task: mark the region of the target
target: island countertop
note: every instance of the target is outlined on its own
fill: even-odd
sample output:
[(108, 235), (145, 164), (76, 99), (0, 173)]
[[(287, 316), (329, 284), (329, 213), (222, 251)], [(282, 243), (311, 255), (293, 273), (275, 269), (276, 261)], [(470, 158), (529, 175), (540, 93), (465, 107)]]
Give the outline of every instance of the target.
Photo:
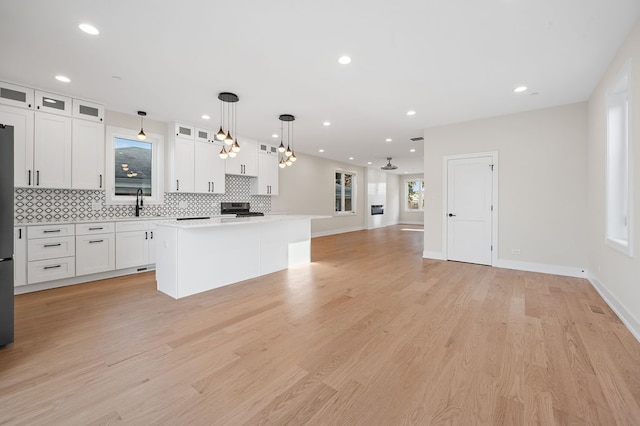
[(325, 219), (331, 218), (331, 216), (313, 215), (267, 215), (263, 216), (233, 217), (213, 217), (206, 219), (167, 220), (156, 223), (157, 226), (185, 229), (211, 227), (233, 225), (240, 225), (254, 223), (261, 223), (276, 222), (296, 220), (302, 220)]

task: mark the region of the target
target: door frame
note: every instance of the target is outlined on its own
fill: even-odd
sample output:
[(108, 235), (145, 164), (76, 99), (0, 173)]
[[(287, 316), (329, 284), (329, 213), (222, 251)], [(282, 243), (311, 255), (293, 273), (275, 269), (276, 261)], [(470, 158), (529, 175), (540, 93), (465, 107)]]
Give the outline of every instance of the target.
[(448, 210), (448, 160), (467, 159), (481, 157), (491, 157), (494, 166), (493, 170), (492, 189), (492, 205), (493, 207), (491, 224), (492, 228), (491, 236), (492, 242), (491, 266), (496, 266), (498, 263), (498, 207), (498, 178), (499, 174), (498, 151), (490, 151), (485, 152), (449, 155), (443, 156), (443, 161), (442, 214), (443, 225), (442, 226), (442, 254), (444, 260), (448, 260), (448, 222), (447, 218)]

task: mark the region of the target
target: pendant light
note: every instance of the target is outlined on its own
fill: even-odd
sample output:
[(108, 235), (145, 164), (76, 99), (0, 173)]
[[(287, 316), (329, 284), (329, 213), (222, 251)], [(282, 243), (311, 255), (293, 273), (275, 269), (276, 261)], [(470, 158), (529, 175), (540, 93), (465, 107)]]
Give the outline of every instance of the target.
[(236, 138), (234, 139), (233, 143), (230, 148), (232, 152), (237, 154), (240, 150), (240, 145), (238, 144), (237, 137), (237, 118), (236, 109), (236, 105), (234, 102), (233, 107), (233, 112), (234, 122), (233, 120), (234, 133), (236, 134)]
[[(283, 143), (283, 126), (284, 120), (281, 119), (283, 118), (280, 118), (281, 122), (281, 130), (280, 134), (281, 140), (280, 144), (278, 148), (278, 152), (283, 153), (284, 153), (286, 148), (285, 147)], [(284, 167), (283, 165), (282, 167)]]
[(137, 113), (141, 118), (141, 129), (137, 136), (139, 140), (145, 140), (146, 138), (146, 134), (144, 133), (143, 126), (143, 119), (147, 114), (146, 112), (142, 111), (138, 111)]
[[(231, 128), (235, 120), (235, 104), (239, 99), (236, 94), (228, 92), (222, 92), (217, 96), (221, 103), (221, 122), (219, 130), (216, 134), (216, 139), (224, 141), (226, 145), (230, 146), (234, 145), (234, 139), (231, 133)], [(223, 129), (226, 125), (226, 131)]]
[(278, 149), (279, 152), (284, 154), (283, 155), (278, 165), (282, 168), (287, 166), (291, 166), (296, 160), (294, 153), (292, 149), (293, 141), (293, 122), (296, 118), (290, 114), (283, 114), (278, 117), (281, 121), (281, 136), (284, 132), (283, 133), (282, 123), (287, 121), (287, 147), (285, 148), (281, 137), (281, 143)]

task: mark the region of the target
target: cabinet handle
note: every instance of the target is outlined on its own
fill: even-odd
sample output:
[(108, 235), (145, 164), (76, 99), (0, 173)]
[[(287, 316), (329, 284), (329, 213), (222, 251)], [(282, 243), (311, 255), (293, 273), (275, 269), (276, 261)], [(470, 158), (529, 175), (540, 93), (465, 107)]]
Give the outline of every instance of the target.
[(211, 182), (208, 182), (208, 192), (211, 192)]
[(22, 239), (22, 229), (19, 229), (19, 234), (18, 238), (21, 239)]
[(57, 229), (53, 230), (44, 230), (43, 233), (56, 233), (61, 232), (61, 229)]
[(151, 231), (150, 234), (151, 239), (153, 239), (154, 235), (153, 237), (153, 231)]
[(31, 186), (31, 170), (28, 170), (28, 186)]
[(102, 227), (90, 227), (89, 230), (101, 230), (104, 228)]
[(60, 268), (62, 266), (60, 265), (56, 265), (52, 266), (45, 266), (43, 269), (47, 270), (50, 269)]
[(40, 170), (36, 171), (36, 185), (39, 186), (39, 171)]
[(103, 177), (101, 173), (99, 176), (99, 188), (102, 188), (103, 184), (102, 183), (102, 179)]
[(58, 243), (54, 244), (45, 244), (43, 247), (47, 248), (52, 247), (56, 247), (61, 246), (61, 243)]
[(90, 240), (89, 242), (90, 244), (95, 243), (101, 243), (105, 241), (102, 239), (100, 240)]
[(179, 191), (179, 181), (177, 178), (176, 183), (176, 191)]
[(148, 238), (148, 232), (145, 232), (145, 240), (149, 239)]

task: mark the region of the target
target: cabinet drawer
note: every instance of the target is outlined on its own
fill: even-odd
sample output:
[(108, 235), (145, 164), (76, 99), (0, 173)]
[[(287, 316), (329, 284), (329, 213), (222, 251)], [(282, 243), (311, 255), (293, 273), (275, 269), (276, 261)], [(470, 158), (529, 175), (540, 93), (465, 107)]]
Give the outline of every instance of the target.
[(123, 232), (138, 231), (151, 230), (155, 229), (156, 226), (154, 221), (148, 220), (150, 221), (132, 221), (116, 222), (116, 232)]
[(28, 283), (31, 284), (48, 281), (72, 277), (75, 276), (75, 257), (68, 257), (66, 258), (28, 262)]
[(64, 257), (75, 256), (75, 239), (72, 235), (67, 237), (34, 239), (28, 240), (28, 260), (33, 261), (47, 259), (61, 258)]
[(115, 270), (115, 234), (106, 234), (84, 235), (76, 236), (76, 245), (77, 249), (76, 260), (76, 276)]
[(89, 235), (96, 234), (113, 233), (115, 230), (115, 222), (102, 222), (98, 223), (75, 224), (75, 235)]
[(27, 239), (42, 238), (56, 237), (73, 236), (74, 234), (74, 225), (70, 224), (61, 224), (57, 225), (48, 225), (28, 226), (27, 233)]

